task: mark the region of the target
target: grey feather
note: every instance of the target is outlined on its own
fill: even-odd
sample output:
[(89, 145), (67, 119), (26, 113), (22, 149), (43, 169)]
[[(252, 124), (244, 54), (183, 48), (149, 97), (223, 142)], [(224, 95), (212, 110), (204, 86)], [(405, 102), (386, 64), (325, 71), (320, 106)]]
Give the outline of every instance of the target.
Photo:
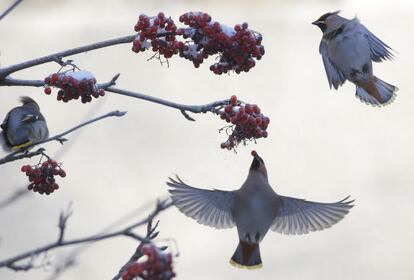
[(187, 216), (194, 219), (198, 222), (202, 224), (216, 228), (230, 228), (235, 226), (232, 212), (234, 201), (234, 196), (233, 192), (217, 190), (206, 190), (192, 187), (186, 184), (177, 176), (177, 179), (170, 179), (166, 184), (172, 188), (169, 191), (174, 204), (179, 210)]
[(361, 23), (360, 27), (361, 27), (364, 34), (364, 36), (368, 41), (370, 46), (371, 54), (371, 59), (375, 62), (381, 62), (385, 60), (391, 60), (395, 57), (394, 56), (391, 51), (393, 49), (390, 47), (372, 33), (364, 26)]
[(353, 207), (352, 202), (355, 200), (347, 200), (350, 198), (348, 197), (336, 203), (321, 203), (308, 201), (301, 199), (292, 198), (290, 197), (280, 196), (281, 205), (275, 218), (271, 226), (271, 229), (280, 233), (287, 234), (305, 234), (313, 231), (322, 230), (330, 227), (343, 219), (348, 212)]
[(326, 42), (322, 40), (319, 47), (319, 51), (322, 57), (325, 69), (329, 84), (330, 88), (332, 88), (332, 85), (336, 90), (340, 86), (346, 81), (346, 77), (345, 76), (333, 63), (329, 58), (328, 49)]

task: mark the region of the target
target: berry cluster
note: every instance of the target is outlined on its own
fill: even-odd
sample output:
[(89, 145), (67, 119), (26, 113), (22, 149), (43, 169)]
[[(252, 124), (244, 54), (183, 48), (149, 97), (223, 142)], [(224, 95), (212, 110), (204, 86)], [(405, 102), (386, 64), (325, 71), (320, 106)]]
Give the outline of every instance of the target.
[(139, 277), (143, 279), (150, 280), (170, 280), (176, 276), (172, 269), (172, 256), (169, 252), (168, 254), (164, 253), (158, 248), (152, 244), (145, 244), (142, 249), (142, 253), (147, 257), (146, 261), (136, 262), (131, 264), (128, 269), (123, 272), (122, 276), (122, 280), (130, 280)]
[[(150, 17), (146, 15), (140, 15), (138, 22), (135, 26), (134, 30), (138, 33), (133, 43), (132, 51), (137, 52), (142, 52), (152, 47), (153, 52), (158, 52), (166, 58), (169, 58), (176, 54), (193, 62), (194, 66), (198, 68), (202, 62), (210, 56), (218, 55), (219, 61), (210, 66), (210, 70), (217, 74), (225, 73), (232, 71), (239, 73), (243, 71), (248, 72), (251, 68), (255, 66), (255, 59), (260, 60), (264, 53), (264, 47), (261, 45), (262, 39), (261, 35), (249, 29), (247, 23), (239, 24), (232, 28), (218, 22), (212, 21), (210, 14), (199, 12), (189, 12), (184, 14), (179, 17), (179, 21), (188, 26), (184, 28), (177, 28), (174, 22), (171, 18), (167, 18), (161, 11), (157, 16)], [(182, 36), (186, 43), (177, 40), (177, 36)]]
[[(137, 23), (134, 28), (134, 29), (138, 34), (133, 42), (132, 52), (133, 51), (137, 53), (141, 51), (142, 52), (152, 47), (152, 51), (157, 52), (167, 58), (171, 58), (174, 54), (178, 54), (179, 50), (183, 48), (184, 43), (176, 40), (175, 32), (178, 30), (172, 19), (165, 17), (164, 13), (160, 12), (157, 16), (149, 17), (145, 14), (141, 14)], [(160, 38), (158, 34), (166, 34)]]
[(260, 108), (256, 105), (249, 104), (238, 101), (236, 96), (232, 95), (227, 106), (217, 112), (221, 118), (232, 124), (226, 128), (226, 131), (230, 130), (228, 141), (221, 143), (221, 148), (232, 149), (243, 141), (252, 140), (260, 138), (265, 138), (269, 135), (266, 130), (269, 124), (270, 119), (262, 114)]
[(57, 100), (65, 102), (75, 99), (75, 100), (81, 98), (81, 102), (84, 103), (91, 102), (93, 97), (97, 98), (100, 96), (104, 96), (105, 94), (104, 90), (99, 88), (96, 84), (96, 80), (93, 74), (87, 71), (69, 71), (71, 72), (56, 73), (49, 75), (51, 76), (46, 77), (44, 81), (47, 86), (44, 89), (44, 93), (48, 95), (52, 93), (50, 86), (56, 87), (60, 89), (57, 95)]
[(28, 176), (31, 183), (28, 185), (28, 189), (41, 194), (46, 194), (48, 195), (58, 189), (59, 185), (55, 181), (54, 175), (55, 176), (57, 175), (61, 177), (65, 177), (66, 173), (60, 166), (57, 162), (51, 159), (49, 159), (34, 166), (26, 165), (22, 166), (21, 171), (26, 173), (26, 176)]

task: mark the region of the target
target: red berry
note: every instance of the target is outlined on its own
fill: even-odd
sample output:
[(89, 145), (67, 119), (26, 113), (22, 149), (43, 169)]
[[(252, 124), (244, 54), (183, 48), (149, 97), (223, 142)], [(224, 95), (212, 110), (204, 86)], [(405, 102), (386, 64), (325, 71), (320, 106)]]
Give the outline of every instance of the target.
[(233, 107), (231, 105), (227, 105), (225, 108), (225, 112), (227, 113), (231, 113), (233, 111)]
[(44, 92), (46, 95), (50, 95), (51, 93), (51, 88), (50, 87), (46, 87), (44, 88)]
[(237, 104), (237, 97), (234, 95), (232, 95), (230, 99), (230, 103), (232, 106), (236, 106)]

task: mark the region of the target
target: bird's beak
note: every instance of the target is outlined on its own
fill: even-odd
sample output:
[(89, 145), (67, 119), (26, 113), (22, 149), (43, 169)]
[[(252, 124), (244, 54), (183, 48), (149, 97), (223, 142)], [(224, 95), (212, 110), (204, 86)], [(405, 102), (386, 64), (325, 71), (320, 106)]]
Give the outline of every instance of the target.
[(321, 28), (321, 27), (325, 25), (325, 22), (323, 21), (317, 21), (319, 20), (312, 22), (311, 24), (315, 25)]
[(323, 21), (318, 20), (313, 22), (312, 23), (312, 24), (318, 26), (321, 30), (323, 33), (326, 29), (326, 23)]
[(254, 157), (251, 165), (251, 169), (257, 169), (259, 168), (262, 163), (263, 165), (263, 161), (257, 153), (256, 151), (252, 151), (252, 153), (251, 153), (253, 157)]

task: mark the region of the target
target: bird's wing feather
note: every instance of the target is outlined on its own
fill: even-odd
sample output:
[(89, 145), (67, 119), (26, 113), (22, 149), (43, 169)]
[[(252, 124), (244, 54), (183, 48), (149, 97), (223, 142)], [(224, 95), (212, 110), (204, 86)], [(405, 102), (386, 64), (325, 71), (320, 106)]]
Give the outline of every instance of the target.
[(340, 86), (346, 81), (346, 77), (345, 76), (334, 64), (329, 58), (328, 49), (326, 42), (322, 40), (319, 47), (319, 51), (322, 57), (329, 84), (330, 88), (332, 88), (332, 86), (336, 89)]
[(365, 27), (363, 25), (359, 25), (362, 29), (364, 36), (368, 41), (370, 46), (371, 54), (371, 59), (375, 62), (381, 62), (385, 60), (392, 60), (394, 57), (393, 53), (391, 52), (392, 48), (390, 47), (372, 33)]
[(217, 190), (206, 190), (192, 187), (186, 184), (177, 176), (177, 179), (170, 179), (166, 184), (171, 187), (170, 192), (173, 202), (181, 212), (185, 214), (185, 215), (194, 219), (198, 222), (205, 225), (217, 228), (230, 228), (235, 225), (232, 212), (234, 200), (233, 192)]
[(292, 198), (290, 197), (280, 196), (280, 201), (281, 205), (273, 222), (270, 228), (274, 231), (285, 234), (305, 234), (314, 231), (322, 230), (330, 227), (344, 218), (344, 217), (353, 206), (352, 203), (355, 200), (349, 200), (349, 197), (335, 203), (321, 203), (308, 201), (301, 199)]

